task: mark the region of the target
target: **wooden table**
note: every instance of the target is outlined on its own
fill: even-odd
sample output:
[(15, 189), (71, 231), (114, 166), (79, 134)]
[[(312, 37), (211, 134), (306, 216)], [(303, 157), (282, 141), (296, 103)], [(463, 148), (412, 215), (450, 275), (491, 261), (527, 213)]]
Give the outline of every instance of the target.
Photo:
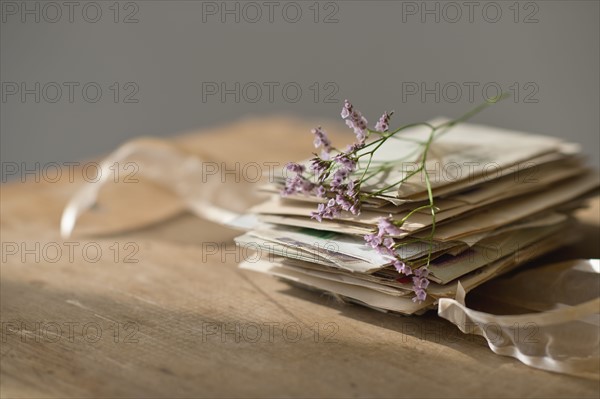
[[(495, 355), (481, 338), (464, 334), (432, 312), (420, 317), (401, 317), (338, 302), (327, 296), (297, 288), (267, 276), (239, 270), (236, 265), (242, 256), (231, 240), (238, 232), (201, 220), (181, 210), (181, 204), (155, 186), (140, 184), (104, 190), (99, 207), (82, 219), (74, 239), (61, 240), (57, 227), (63, 206), (81, 184), (80, 167), (71, 182), (65, 175), (60, 181), (16, 182), (2, 186), (1, 345), (1, 397), (120, 397), (380, 397), (599, 397), (599, 382), (545, 372), (525, 366), (513, 358)], [(310, 122), (284, 118), (252, 119), (175, 138), (172, 142), (207, 159), (244, 163), (301, 159), (311, 151)], [(586, 231), (586, 240), (546, 258), (598, 257), (598, 199), (579, 215)], [(351, 139), (342, 124), (340, 131), (325, 123), (337, 141)], [(240, 182), (231, 201), (247, 196), (249, 186)]]

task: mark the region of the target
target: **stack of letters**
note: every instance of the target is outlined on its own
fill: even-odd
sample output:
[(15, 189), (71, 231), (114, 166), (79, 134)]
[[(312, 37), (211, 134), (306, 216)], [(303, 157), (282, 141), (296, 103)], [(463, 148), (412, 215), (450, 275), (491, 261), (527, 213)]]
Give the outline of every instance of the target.
[[(412, 210), (430, 202), (423, 172), (415, 173), (393, 193), (387, 192), (365, 198), (360, 215), (345, 212), (335, 218), (318, 221), (310, 217), (318, 204), (328, 200), (315, 196), (296, 195), (281, 197), (285, 176), (279, 177), (263, 188), (273, 194), (268, 201), (253, 208), (237, 225), (246, 225), (246, 233), (236, 239), (238, 245), (256, 249), (260, 255), (242, 262), (241, 268), (267, 273), (303, 286), (335, 294), (339, 298), (381, 310), (406, 314), (421, 313), (435, 306), (439, 298), (456, 296), (459, 281), (466, 291), (533, 258), (554, 250), (577, 239), (577, 229), (572, 214), (599, 185), (598, 175), (584, 166), (577, 146), (559, 139), (470, 124), (458, 124), (434, 139), (425, 166), (430, 179), (435, 207), (435, 223), (429, 207), (414, 213), (407, 219), (393, 239), (404, 244), (396, 250), (399, 257), (414, 269), (429, 263), (427, 297), (416, 301), (411, 278), (400, 274), (392, 265), (391, 258), (366, 245), (364, 236), (376, 232), (378, 222), (382, 217), (400, 220)], [(376, 192), (416, 170), (418, 158), (411, 142), (426, 139), (428, 133), (425, 129), (415, 128), (402, 133), (403, 140), (388, 140), (374, 156), (373, 164), (398, 160), (396, 167), (384, 176), (361, 186), (361, 192)]]

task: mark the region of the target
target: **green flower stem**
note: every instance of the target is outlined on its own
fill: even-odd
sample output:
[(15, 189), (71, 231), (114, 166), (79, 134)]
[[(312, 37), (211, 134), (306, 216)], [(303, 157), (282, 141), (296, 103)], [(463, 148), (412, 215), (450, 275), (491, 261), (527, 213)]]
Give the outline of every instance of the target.
[[(373, 158), (374, 152), (371, 152), (369, 156), (368, 162), (366, 167), (360, 179), (361, 183), (362, 182), (366, 180), (364, 179), (367, 172), (368, 171), (371, 164)], [(378, 171), (377, 173), (379, 173)]]
[(481, 112), (490, 106), (509, 97), (511, 93), (502, 93), (501, 95), (493, 99), (489, 99), (489, 100), (479, 105), (473, 109), (459, 117), (453, 120), (444, 123), (436, 127), (436, 131), (437, 130), (445, 129), (437, 135), (438, 137), (447, 132), (450, 128), (471, 118), (477, 114)]
[(404, 182), (411, 177), (420, 172), (423, 170), (423, 166), (418, 166), (420, 167), (410, 173), (409, 174), (398, 181), (391, 184), (375, 192), (369, 194), (370, 197), (376, 196), (385, 192), (395, 187)]
[[(434, 238), (436, 223), (436, 212), (433, 198), (432, 189), (430, 181), (429, 174), (426, 168), (424, 168), (424, 171), (427, 189), (430, 206), (432, 217), (432, 221), (431, 230), (429, 238), (430, 244), (430, 248), (428, 252), (426, 267), (430, 266), (431, 259), (434, 243)], [(426, 161), (428, 150), (431, 143), (435, 134), (436, 129), (433, 129), (431, 133), (430, 138), (426, 145), (424, 152), (422, 165), (424, 166)]]
[(394, 223), (395, 224), (399, 227), (400, 227), (415, 213), (421, 211), (419, 210), (427, 209), (432, 207), (432, 204), (428, 204), (416, 208), (412, 210), (398, 222)]

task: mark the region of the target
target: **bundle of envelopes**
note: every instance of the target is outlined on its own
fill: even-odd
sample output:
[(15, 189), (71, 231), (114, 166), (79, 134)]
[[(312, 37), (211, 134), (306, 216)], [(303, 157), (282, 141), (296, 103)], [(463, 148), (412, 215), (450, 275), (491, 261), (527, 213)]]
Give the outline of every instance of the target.
[[(270, 199), (254, 208), (237, 225), (247, 227), (246, 233), (236, 239), (238, 245), (254, 249), (257, 255), (242, 262), (241, 268), (267, 273), (303, 286), (334, 294), (339, 298), (381, 310), (407, 314), (420, 313), (435, 306), (440, 297), (455, 297), (459, 282), (467, 291), (497, 275), (510, 270), (533, 258), (554, 250), (577, 239), (577, 228), (572, 214), (599, 185), (599, 175), (584, 165), (578, 146), (553, 137), (528, 134), (473, 124), (460, 124), (436, 136), (429, 150), (425, 167), (430, 179), (436, 212), (435, 223), (428, 207), (415, 213), (406, 220), (395, 240), (404, 244), (397, 249), (399, 257), (414, 269), (429, 263), (429, 284), (425, 301), (415, 301), (411, 278), (400, 274), (392, 265), (390, 257), (379, 253), (365, 243), (364, 236), (377, 231), (377, 224), (382, 216), (400, 220), (412, 210), (430, 202), (423, 172), (414, 173), (392, 192), (380, 190), (416, 171), (420, 157), (418, 144), (428, 137), (429, 131), (417, 128), (403, 132), (401, 138), (388, 140), (375, 154), (372, 165), (392, 165), (387, 172), (361, 184), (361, 193), (379, 193), (364, 199), (360, 214), (343, 213), (334, 219), (315, 220), (310, 216), (319, 203), (328, 200), (309, 195), (280, 196), (285, 180), (284, 173), (262, 188), (272, 194)], [(444, 121), (439, 119), (430, 123), (437, 124)]]

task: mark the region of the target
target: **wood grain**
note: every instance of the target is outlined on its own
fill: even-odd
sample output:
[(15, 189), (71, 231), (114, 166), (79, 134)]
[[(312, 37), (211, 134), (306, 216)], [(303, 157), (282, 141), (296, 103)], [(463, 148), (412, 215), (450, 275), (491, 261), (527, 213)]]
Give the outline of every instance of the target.
[[(158, 398), (229, 397), (599, 397), (598, 383), (530, 368), (511, 358), (494, 355), (481, 338), (461, 334), (454, 326), (431, 313), (421, 317), (401, 317), (341, 303), (325, 295), (296, 288), (272, 278), (238, 270), (236, 264), (244, 254), (236, 250), (232, 240), (236, 232), (191, 216), (162, 197), (143, 190), (136, 194), (143, 200), (133, 218), (162, 205), (173, 207), (140, 224), (140, 229), (109, 235), (81, 235), (65, 241), (58, 236), (60, 211), (81, 182), (62, 183), (14, 183), (3, 186), (0, 230), (2, 234), (1, 299), (2, 342), (0, 367), (1, 397), (67, 397), (90, 398), (154, 397)], [(285, 118), (261, 118), (174, 138), (175, 143), (206, 158), (231, 162), (279, 161), (302, 158), (310, 149), (309, 122)], [(598, 257), (598, 198), (589, 209), (579, 213), (587, 228), (586, 240), (551, 257)], [(129, 212), (122, 208), (97, 211), (90, 221), (109, 217), (126, 222)], [(337, 139), (352, 138), (344, 132), (334, 133)], [(64, 251), (58, 257), (56, 247)]]

